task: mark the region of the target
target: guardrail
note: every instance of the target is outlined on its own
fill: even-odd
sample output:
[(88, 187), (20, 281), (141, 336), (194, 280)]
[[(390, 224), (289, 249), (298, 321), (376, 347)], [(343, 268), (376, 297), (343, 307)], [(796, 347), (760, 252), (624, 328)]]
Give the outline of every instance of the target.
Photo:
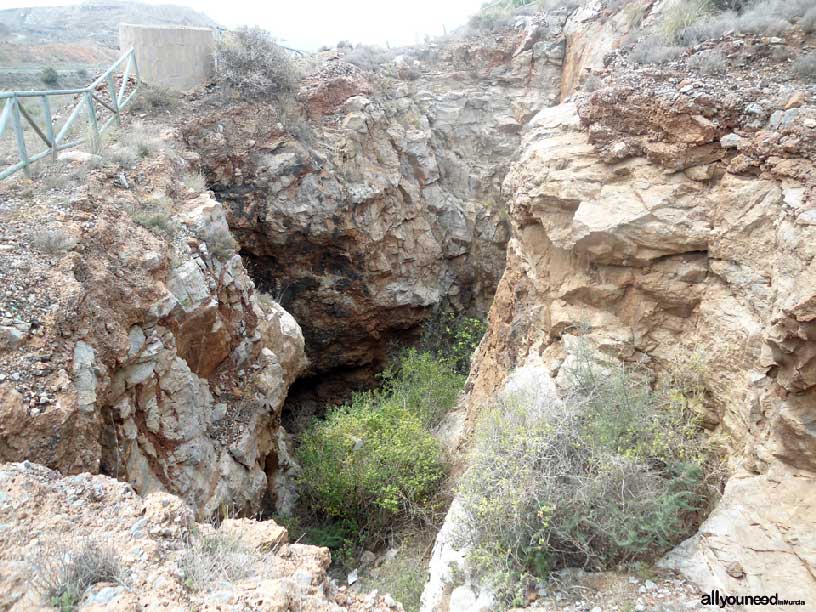
[[(0, 92), (0, 102), (6, 101), (0, 117), (0, 140), (10, 123), (14, 134), (19, 162), (0, 171), (0, 181), (22, 169), (29, 177), (31, 164), (50, 155), (55, 162), (60, 151), (72, 148), (91, 140), (92, 151), (97, 152), (101, 147), (101, 135), (113, 124), (120, 125), (120, 113), (126, 108), (140, 88), (141, 83), (134, 48), (124, 54), (103, 74), (87, 87), (80, 89)], [(78, 97), (67, 119), (60, 129), (56, 130), (49, 97), (73, 95)], [(29, 156), (25, 140), (23, 119), (29, 124), (39, 139), (48, 146), (45, 150)], [(63, 142), (84, 108), (89, 127), (89, 136)], [(27, 98), (39, 98), (42, 110), (42, 126), (37, 122), (19, 101)], [(112, 115), (100, 126), (100, 117), (108, 110)], [(117, 88), (117, 69), (126, 62)]]

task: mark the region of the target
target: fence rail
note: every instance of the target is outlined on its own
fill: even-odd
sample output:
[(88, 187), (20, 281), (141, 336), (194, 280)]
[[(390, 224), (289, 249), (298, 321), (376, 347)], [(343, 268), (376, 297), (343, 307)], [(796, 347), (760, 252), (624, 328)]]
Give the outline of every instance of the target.
[[(0, 105), (4, 99), (5, 104), (0, 115), (0, 140), (10, 124), (13, 130), (19, 162), (0, 170), (0, 181), (21, 170), (30, 177), (31, 164), (48, 156), (55, 162), (60, 151), (78, 146), (90, 140), (92, 151), (97, 152), (101, 147), (101, 135), (112, 125), (119, 125), (121, 112), (126, 108), (140, 88), (141, 82), (134, 49), (130, 48), (110, 68), (87, 87), (78, 89), (0, 92)], [(57, 132), (51, 108), (50, 97), (72, 95), (77, 97), (65, 122)], [(39, 139), (48, 147), (44, 150), (29, 156), (24, 132), (25, 122), (29, 125)], [(84, 110), (88, 123), (88, 136), (64, 141)], [(19, 101), (29, 98), (39, 98), (42, 112), (41, 125)], [(100, 119), (107, 111), (111, 116), (100, 124)], [(118, 87), (116, 81), (122, 65), (124, 66)]]

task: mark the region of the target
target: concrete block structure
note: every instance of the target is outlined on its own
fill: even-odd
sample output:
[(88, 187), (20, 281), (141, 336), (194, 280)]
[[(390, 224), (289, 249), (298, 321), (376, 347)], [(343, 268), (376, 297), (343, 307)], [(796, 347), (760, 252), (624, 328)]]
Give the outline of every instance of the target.
[(188, 91), (205, 84), (212, 78), (214, 66), (215, 36), (213, 29), (175, 26), (151, 26), (127, 24), (119, 24), (119, 40), (120, 48), (123, 52), (132, 47), (136, 50), (136, 57), (142, 80), (149, 85), (165, 87), (179, 91)]

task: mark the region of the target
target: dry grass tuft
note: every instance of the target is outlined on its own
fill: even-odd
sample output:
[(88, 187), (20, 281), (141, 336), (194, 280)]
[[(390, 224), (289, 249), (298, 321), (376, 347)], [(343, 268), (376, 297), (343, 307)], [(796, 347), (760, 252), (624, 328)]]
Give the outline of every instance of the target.
[(67, 540), (51, 540), (40, 548), (34, 561), (35, 582), (40, 592), (48, 598), (51, 605), (62, 611), (74, 610), (87, 589), (96, 584), (105, 582), (122, 583), (123, 573), (119, 557), (113, 548), (94, 539), (69, 539)]

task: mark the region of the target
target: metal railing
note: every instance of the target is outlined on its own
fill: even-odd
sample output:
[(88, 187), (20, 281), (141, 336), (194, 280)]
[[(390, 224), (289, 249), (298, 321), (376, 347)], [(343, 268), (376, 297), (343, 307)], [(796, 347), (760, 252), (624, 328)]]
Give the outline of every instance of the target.
[[(101, 135), (112, 125), (120, 125), (120, 115), (138, 91), (141, 84), (134, 48), (124, 54), (103, 74), (87, 87), (79, 89), (0, 92), (0, 105), (5, 99), (5, 105), (0, 115), (0, 140), (10, 123), (14, 134), (19, 162), (0, 170), (0, 181), (22, 169), (30, 177), (31, 164), (48, 156), (55, 162), (60, 151), (78, 146), (90, 140), (92, 149), (95, 153), (101, 149)], [(73, 108), (61, 128), (56, 130), (49, 97), (66, 95), (76, 96)], [(23, 119), (28, 123), (36, 135), (48, 148), (30, 156), (25, 139)], [(85, 109), (89, 128), (88, 136), (65, 142), (66, 137), (80, 116)], [(19, 101), (27, 98), (39, 98), (42, 111), (42, 126)], [(109, 111), (111, 115), (100, 127), (100, 116)], [(117, 76), (119, 67), (126, 63), (117, 87)], [(129, 84), (134, 85), (128, 92)]]

